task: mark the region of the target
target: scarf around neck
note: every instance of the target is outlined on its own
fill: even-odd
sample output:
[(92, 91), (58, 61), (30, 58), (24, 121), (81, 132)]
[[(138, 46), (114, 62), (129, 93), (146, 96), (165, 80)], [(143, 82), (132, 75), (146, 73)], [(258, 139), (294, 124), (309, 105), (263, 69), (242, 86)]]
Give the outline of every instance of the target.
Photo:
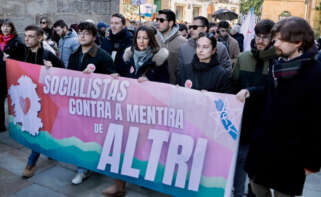
[(283, 59), (285, 58), (280, 58), (272, 67), (272, 75), (274, 79), (275, 84), (275, 88), (278, 84), (278, 79), (288, 79), (292, 78), (297, 75), (300, 69), (309, 62), (314, 60), (314, 57), (316, 53), (314, 48), (312, 48), (305, 52), (301, 55), (293, 59), (289, 60)]
[(141, 51), (134, 49), (134, 55), (133, 55), (135, 66), (135, 73), (136, 75), (141, 66), (143, 66), (153, 55), (153, 53), (151, 47), (148, 47), (146, 50), (142, 51)]
[(162, 33), (159, 31), (157, 31), (157, 33), (160, 38), (163, 44), (164, 43), (165, 43), (170, 40), (176, 35), (179, 30), (179, 26), (176, 24), (172, 29), (168, 35), (168, 36), (166, 39), (163, 34), (164, 33)]
[(2, 52), (4, 49), (8, 44), (14, 37), (14, 35), (12, 34), (10, 34), (6, 36), (2, 34), (0, 34), (0, 47)]
[(195, 54), (194, 58), (192, 62), (193, 70), (198, 71), (202, 71), (200, 72), (206, 71), (204, 72), (208, 71), (212, 68), (218, 65), (219, 65), (219, 63), (217, 59), (217, 55), (216, 54), (212, 56), (210, 62), (208, 63), (200, 62), (200, 61), (197, 55)]

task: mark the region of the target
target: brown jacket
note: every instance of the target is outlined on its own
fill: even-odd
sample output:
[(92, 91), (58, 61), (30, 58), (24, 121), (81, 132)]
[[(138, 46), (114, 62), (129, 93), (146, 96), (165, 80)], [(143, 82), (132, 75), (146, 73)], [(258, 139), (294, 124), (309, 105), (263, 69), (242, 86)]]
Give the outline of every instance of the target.
[(187, 41), (185, 38), (180, 35), (178, 29), (178, 25), (177, 25), (172, 28), (171, 32), (170, 32), (164, 37), (162, 33), (158, 32), (156, 36), (156, 39), (161, 48), (163, 48), (161, 47), (167, 48), (170, 53), (168, 59), (169, 82), (172, 84), (176, 84), (176, 67), (178, 63), (179, 52), (180, 50), (180, 46)]
[(240, 50), (239, 45), (236, 39), (235, 39), (231, 36), (229, 34), (228, 39), (228, 46), (229, 46), (228, 50), (230, 57), (232, 61), (232, 66), (234, 70), (235, 64), (236, 66), (237, 59), (240, 53)]

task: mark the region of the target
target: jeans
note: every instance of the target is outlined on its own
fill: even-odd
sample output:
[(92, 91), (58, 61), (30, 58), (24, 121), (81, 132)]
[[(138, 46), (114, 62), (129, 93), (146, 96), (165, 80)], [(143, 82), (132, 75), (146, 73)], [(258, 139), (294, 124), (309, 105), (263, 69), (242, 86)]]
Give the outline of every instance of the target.
[(244, 191), (245, 189), (245, 184), (247, 176), (247, 174), (244, 169), (245, 163), (249, 148), (249, 145), (247, 144), (243, 144), (245, 145), (240, 144), (239, 147), (236, 166), (235, 170), (234, 181), (233, 187), (234, 185), (234, 197), (241, 197), (245, 195)]
[(33, 166), (34, 166), (39, 158), (40, 154), (40, 153), (33, 151), (32, 151), (28, 159), (28, 165)]
[(89, 171), (87, 169), (80, 167), (77, 168), (77, 173), (81, 173), (85, 174)]

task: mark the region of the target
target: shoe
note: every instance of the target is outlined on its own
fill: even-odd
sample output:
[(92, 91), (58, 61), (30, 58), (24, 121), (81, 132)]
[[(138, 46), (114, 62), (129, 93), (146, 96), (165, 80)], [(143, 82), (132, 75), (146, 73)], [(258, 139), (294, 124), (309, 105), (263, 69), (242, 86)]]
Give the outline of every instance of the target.
[(35, 171), (35, 165), (32, 166), (28, 165), (27, 164), (26, 168), (25, 168), (22, 176), (24, 177), (22, 178), (30, 178), (34, 175)]
[(115, 184), (111, 186), (106, 189), (102, 192), (103, 195), (111, 197), (122, 197), (126, 195), (126, 190), (124, 188), (120, 190), (119, 189), (116, 184)]
[(89, 177), (89, 174), (88, 173), (78, 172), (74, 178), (72, 180), (72, 184), (77, 185), (82, 183), (83, 181)]

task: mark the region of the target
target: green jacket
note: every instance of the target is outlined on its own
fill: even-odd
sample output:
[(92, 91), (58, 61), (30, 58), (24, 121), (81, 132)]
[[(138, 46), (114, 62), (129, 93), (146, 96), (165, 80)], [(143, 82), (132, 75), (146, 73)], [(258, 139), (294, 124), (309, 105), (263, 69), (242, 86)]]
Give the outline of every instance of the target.
[[(269, 76), (269, 68), (276, 56), (275, 48), (273, 47), (269, 49), (264, 51), (258, 51), (254, 52), (250, 51), (243, 52), (238, 58), (237, 62), (233, 71), (233, 82), (236, 93), (242, 89), (248, 88), (259, 87), (264, 87), (267, 80)], [(247, 98), (244, 108), (242, 120), (242, 127), (240, 141), (241, 144), (248, 144), (251, 139), (251, 134), (257, 123), (263, 110), (265, 102), (265, 98), (258, 96), (254, 98), (253, 97)], [(257, 58), (254, 57), (257, 56)]]

